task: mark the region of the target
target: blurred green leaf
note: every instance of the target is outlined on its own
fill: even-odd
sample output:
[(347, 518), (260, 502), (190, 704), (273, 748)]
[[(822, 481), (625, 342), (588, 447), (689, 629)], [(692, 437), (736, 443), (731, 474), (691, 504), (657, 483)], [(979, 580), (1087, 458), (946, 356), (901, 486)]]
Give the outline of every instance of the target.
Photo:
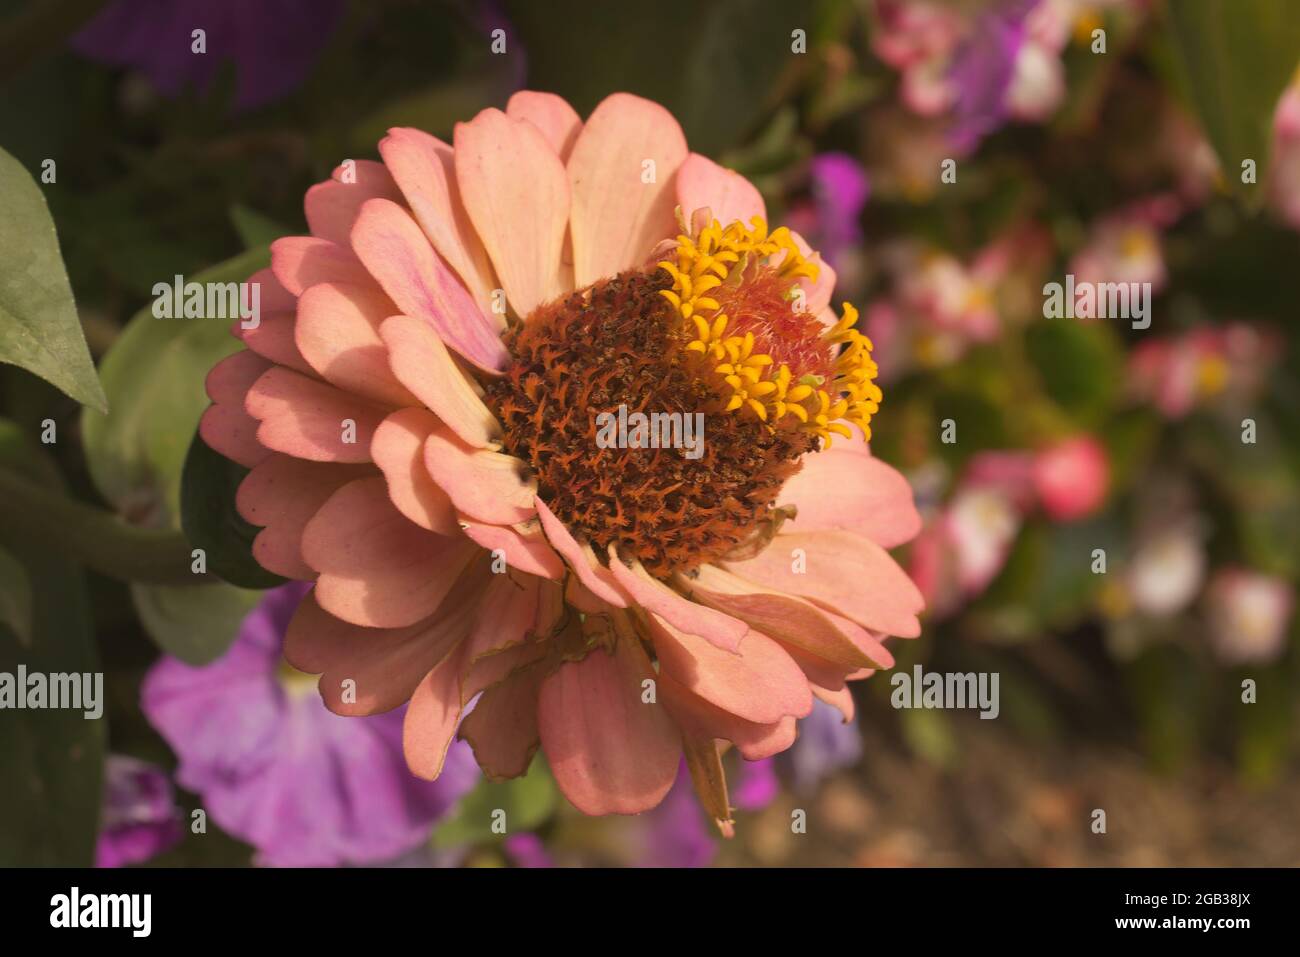
[(271, 243), (280, 238), (291, 234), (292, 230), (269, 217), (250, 208), (237, 204), (230, 208), (231, 222), (245, 247), (250, 250), (255, 250), (269, 247)]
[(12, 363), (39, 375), (82, 404), (107, 413), (108, 404), (87, 347), (60, 250), (55, 227), (40, 187), (18, 160), (0, 148), (0, 200), (5, 210), (0, 222), (0, 361)]
[(31, 647), (32, 642), (33, 617), (31, 584), (24, 565), (7, 550), (0, 546), (0, 626), (7, 627), (23, 646)]
[[(107, 415), (84, 411), (82, 423), (87, 462), (98, 490), (123, 514), (137, 522), (178, 526), (181, 470), (200, 416), (208, 404), (204, 388), (205, 376), (216, 362), (240, 348), (230, 331), (231, 319), (158, 319), (149, 305), (137, 312), (101, 364), (102, 379), (114, 405)], [(241, 282), (270, 261), (266, 249), (253, 250), (187, 279), (197, 282)]]
[(190, 544), (205, 551), (208, 571), (235, 586), (254, 589), (271, 587), (285, 583), (284, 579), (265, 570), (252, 556), (252, 542), (259, 530), (240, 516), (235, 507), (236, 490), (249, 470), (212, 450), (199, 435), (194, 434), (183, 468), (180, 510), (183, 529)]
[[(4, 734), (0, 735), (0, 814), (0, 866), (89, 866), (93, 859), (100, 810), (106, 719), (87, 719), (83, 710), (43, 708), (6, 711)], [(95, 673), (100, 669), (92, 640), (89, 608), (82, 573), (56, 550), (44, 548), (40, 542), (29, 538), (2, 542), (22, 566), (32, 589), (32, 640), (23, 642), (6, 624), (0, 621), (0, 672), (15, 674), (20, 663), (31, 673)], [(0, 419), (0, 467), (11, 468), (49, 486), (61, 486), (58, 471), (31, 446), (12, 423)]]
[(1300, 58), (1300, 20), (1292, 0), (1179, 0), (1166, 5), (1174, 51), (1172, 64), (1220, 159), (1227, 184), (1241, 190), (1241, 162), (1247, 159), (1256, 160), (1259, 182), (1264, 182), (1274, 109)]
[[(493, 830), (494, 823), (500, 821), (508, 835), (538, 827), (550, 817), (556, 806), (558, 793), (549, 770), (543, 761), (535, 760), (529, 772), (523, 776), (499, 783), (484, 780), (460, 802), (454, 815), (440, 824), (433, 834), (434, 845), (439, 848), (450, 848), (500, 841), (504, 835)], [(500, 819), (499, 811), (505, 812), (504, 820)]]
[(200, 666), (218, 659), (234, 641), (241, 623), (256, 604), (261, 595), (260, 591), (246, 590), (222, 583), (213, 582), (191, 585), (175, 586), (132, 584), (131, 591), (135, 606), (146, 631), (164, 651), (190, 665)]
[(1025, 333), (1026, 351), (1040, 374), (1043, 387), (1047, 394), (1079, 424), (1090, 425), (1100, 420), (1113, 405), (1122, 376), (1123, 355), (1113, 330), (1102, 322), (1082, 322), (1062, 319), (1040, 321), (1030, 324)]

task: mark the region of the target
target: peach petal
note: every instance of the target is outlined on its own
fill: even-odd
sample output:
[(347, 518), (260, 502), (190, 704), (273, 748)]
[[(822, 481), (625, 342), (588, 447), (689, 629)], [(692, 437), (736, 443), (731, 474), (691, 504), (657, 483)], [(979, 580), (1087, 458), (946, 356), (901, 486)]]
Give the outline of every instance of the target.
[(546, 672), (540, 667), (532, 667), (508, 681), (484, 692), (471, 712), (461, 724), (458, 736), (470, 744), (477, 762), (490, 781), (501, 781), (520, 776), (526, 772), (540, 744), (540, 733), (538, 723), (538, 705), (541, 682)]
[(275, 277), (293, 296), (301, 296), (304, 290), (317, 283), (335, 281), (365, 283), (372, 281), (364, 266), (349, 247), (314, 237), (284, 237), (271, 243), (272, 269)]
[(805, 258), (815, 258), (818, 264), (818, 276), (815, 281), (804, 278), (800, 279), (800, 285), (805, 292), (804, 310), (818, 315), (829, 306), (837, 279), (836, 271), (818, 255), (812, 249), (799, 233), (791, 231), (791, 236)]
[(379, 145), (379, 151), (415, 215), (415, 220), (443, 259), (458, 275), (481, 312), (499, 329), (505, 329), (505, 317), (492, 310), (492, 291), (496, 286), (491, 263), (461, 201), (451, 146), (421, 130), (400, 127), (391, 129)]
[(797, 506), (797, 514), (786, 527), (801, 532), (841, 529), (863, 535), (885, 548), (892, 548), (913, 538), (920, 531), (921, 519), (915, 507), (911, 487), (898, 471), (868, 454), (838, 442), (829, 449), (807, 455), (802, 459), (802, 469), (786, 482), (780, 493), (779, 504)]
[(676, 202), (687, 216), (700, 208), (709, 208), (713, 217), (724, 227), (736, 220), (748, 225), (755, 215), (766, 219), (766, 208), (762, 196), (749, 180), (737, 173), (721, 166), (701, 154), (691, 153), (682, 164), (677, 174), (676, 189)]
[(470, 381), (457, 365), (438, 335), (426, 323), (404, 316), (394, 316), (381, 324), (380, 333), (389, 351), (389, 363), (395, 377), (463, 441), (476, 448), (488, 447), (501, 433), (501, 427)]
[(341, 283), (321, 283), (306, 290), (300, 300), (295, 331), (296, 346), (316, 373), (342, 390), (355, 393), (388, 405), (417, 405), (420, 401), (394, 377), (388, 362), (388, 351), (377, 330), (383, 320), (397, 312), (396, 307), (383, 292), (372, 286)]
[(817, 698), (839, 710), (845, 723), (852, 721), (855, 713), (855, 704), (851, 693), (848, 688), (844, 687), (834, 691), (814, 686), (812, 690)]
[[(843, 670), (865, 667), (889, 667), (894, 660), (877, 640), (866, 642), (858, 640), (864, 632), (855, 624), (796, 596), (768, 589), (715, 566), (701, 566), (693, 578), (678, 576), (679, 586), (696, 601), (721, 610), (780, 642), (787, 648), (797, 647), (832, 662)], [(853, 626), (854, 631), (848, 632), (840, 626), (847, 623)]]
[(303, 529), (316, 512), (339, 487), (369, 472), (366, 466), (313, 462), (278, 453), (273, 453), (256, 465), (240, 484), (236, 494), (236, 508), (245, 520), (262, 528), (254, 540), (252, 549), (255, 559), (265, 568), (282, 576), (306, 581), (315, 579), (317, 573), (302, 560), (301, 545)]
[(456, 513), (450, 499), (431, 477), (423, 464), (423, 446), (428, 436), (439, 424), (436, 417), (423, 408), (405, 408), (391, 414), (378, 426), (371, 442), (371, 456), (385, 475), (389, 496), (396, 508), (408, 519), (421, 527), (442, 535), (456, 535), (459, 529)]
[(275, 277), (271, 269), (267, 268), (254, 273), (249, 282), (259, 286), (260, 312), (257, 325), (246, 327), (245, 320), (237, 318), (232, 324), (232, 334), (243, 342), (248, 348), (271, 361), (313, 376), (315, 372), (300, 353), (294, 340), (294, 330), (298, 299), (288, 292)]
[(717, 609), (704, 606), (684, 597), (650, 575), (638, 561), (630, 569), (618, 559), (615, 548), (611, 544), (609, 569), (618, 585), (641, 607), (658, 615), (683, 632), (699, 636), (725, 652), (736, 653), (749, 629), (745, 623)]
[(567, 160), (582, 126), (581, 119), (567, 101), (555, 94), (523, 90), (513, 94), (507, 103), (506, 114), (514, 119), (530, 121), (541, 132), (556, 154), (563, 160)]
[(589, 550), (580, 546), (557, 517), (552, 512), (539, 496), (534, 502), (543, 530), (551, 544), (573, 571), (581, 585), (596, 600), (617, 608), (625, 608), (628, 604), (627, 598), (610, 571), (599, 564)]
[(532, 526), (532, 531), (528, 530), (526, 525), (504, 526), (472, 522), (467, 519), (462, 527), (465, 534), (488, 551), (501, 550), (507, 567), (535, 576), (552, 580), (563, 579), (565, 565), (559, 555), (548, 543), (535, 520), (527, 524)]
[[(722, 563), (724, 568), (765, 588), (803, 597), (818, 606), (839, 614), (868, 629), (903, 637), (914, 637), (921, 631), (916, 615), (924, 606), (924, 600), (912, 581), (883, 548), (870, 539), (848, 532), (836, 530), (819, 532), (778, 534), (765, 551), (747, 561)], [(804, 571), (794, 571), (792, 558), (796, 549), (802, 550)]]
[(462, 711), (458, 690), (459, 654), (453, 654), (426, 674), (414, 691), (403, 723), (403, 748), (408, 766), (414, 775), (427, 780), (436, 780), (443, 768), (447, 752), (456, 730)]
[(344, 179), (345, 167), (336, 168), (333, 178), (308, 188), (304, 201), (307, 223), (312, 234), (345, 247), (349, 245), (351, 230), (362, 206), (368, 199), (381, 198), (401, 202), (402, 194), (384, 164), (367, 160), (358, 160), (352, 168), (355, 175), (350, 183)]
[(366, 202), (352, 231), (352, 247), (365, 266), (405, 315), (422, 320), (434, 329), (446, 345), (483, 370), (493, 372), (503, 367), (508, 357), (495, 325), (486, 318), (467, 290), (431, 246), (423, 231), (404, 208), (388, 200), (374, 199)]
[(662, 704), (643, 702), (642, 681), (655, 678), (653, 669), (639, 646), (628, 640), (616, 640), (612, 653), (598, 647), (579, 662), (565, 662), (542, 682), (538, 707), (540, 738), (558, 786), (573, 805), (590, 816), (612, 813), (634, 814), (657, 806), (674, 783), (681, 753), (679, 732)]
[(658, 691), (661, 699), (675, 721), (685, 733), (728, 741), (735, 745), (744, 759), (752, 761), (767, 758), (786, 750), (793, 744), (797, 734), (797, 720), (792, 716), (787, 716), (774, 723), (765, 725), (747, 721), (700, 698), (670, 677), (661, 673), (658, 677)]
[[(505, 574), (489, 574), (483, 587), (475, 624), (466, 646), (462, 684), (462, 700), (466, 701), (505, 675), (501, 674), (487, 680), (478, 677), (476, 665), (502, 655), (505, 651), (526, 641), (537, 623), (540, 605), (540, 580), (531, 576), (521, 576), (521, 582)], [(484, 673), (496, 671), (489, 667)]]
[(257, 431), (258, 442), (273, 450), (315, 461), (370, 462), (369, 446), (374, 432), (386, 411), (375, 403), (279, 366), (267, 370), (249, 390), (245, 403), (246, 412), (261, 423)]
[[(678, 123), (664, 107), (628, 93), (614, 93), (602, 101), (591, 114), (578, 137), (568, 162), (568, 174), (572, 189), (571, 233), (574, 259), (574, 283), (579, 288), (642, 263), (659, 241), (675, 234), (675, 176), (688, 153), (686, 141)], [(654, 160), (654, 182), (643, 182), (647, 160)]]
[(339, 715), (358, 716), (389, 711), (408, 701), (423, 675), (446, 659), (462, 643), (472, 624), (472, 606), (452, 602), (453, 607), (407, 627), (391, 629), (362, 627), (342, 621), (322, 609), (310, 593), (302, 602), (286, 630), (285, 656), (294, 667), (321, 675), (317, 687), (326, 706)]
[(812, 709), (812, 699), (807, 680), (798, 666), (775, 641), (755, 631), (748, 631), (735, 653), (723, 651), (705, 639), (676, 628), (657, 615), (650, 614), (648, 623), (661, 673), (666, 673), (693, 693), (743, 719), (761, 724), (773, 723), (788, 715), (803, 717)]
[(504, 289), (510, 308), (521, 318), (527, 317), (537, 306), (562, 294), (567, 288), (561, 261), (570, 208), (570, 189), (564, 166), (542, 132), (530, 122), (514, 119), (495, 109), (484, 109), (469, 123), (456, 124), (454, 135), (454, 160), (457, 180), (467, 212), (490, 257)]
[(199, 434), (209, 447), (235, 462), (251, 468), (271, 453), (258, 441), (256, 435), (258, 424), (243, 408), (248, 389), (272, 366), (267, 360), (248, 350), (240, 350), (220, 361), (209, 372), (204, 386), (214, 404), (202, 413), (199, 424)]
[(336, 491), (309, 521), (302, 536), (302, 554), (306, 563), (320, 573), (315, 594), (318, 602), (330, 613), (354, 624), (375, 627), (401, 628), (421, 620), (436, 610), (480, 549), (466, 538), (436, 535), (410, 522), (392, 505), (383, 476), (353, 480)]
[(523, 462), (503, 453), (474, 448), (464, 443), (447, 427), (440, 425), (429, 434), (424, 447), (424, 464), (434, 481), (446, 492), (457, 509), (473, 520), (486, 524), (507, 525), (526, 521), (534, 516), (535, 487), (523, 477)]

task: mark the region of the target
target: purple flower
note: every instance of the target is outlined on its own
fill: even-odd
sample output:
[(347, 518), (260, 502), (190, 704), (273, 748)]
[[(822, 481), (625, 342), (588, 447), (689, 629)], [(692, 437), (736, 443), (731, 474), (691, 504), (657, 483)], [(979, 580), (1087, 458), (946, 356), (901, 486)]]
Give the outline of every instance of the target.
[(278, 866), (317, 866), (387, 861), (425, 841), (432, 825), (477, 781), (472, 755), (462, 742), (452, 745), (442, 776), (435, 783), (416, 779), (407, 769), (400, 741), (404, 709), (364, 718), (344, 718), (327, 711), (315, 689), (315, 682), (280, 664), (284, 633), (307, 586), (295, 582), (270, 591), (245, 619), (233, 645), (221, 659), (200, 669), (166, 657), (149, 672), (142, 687), (142, 710), (178, 755), (177, 783), (201, 796), (204, 808), (221, 828), (258, 848), (260, 862)]
[(846, 723), (839, 709), (816, 699), (812, 713), (801, 721), (799, 740), (786, 754), (795, 790), (802, 794), (811, 794), (825, 777), (839, 769), (855, 764), (861, 758), (861, 741), (855, 718)]
[(100, 832), (96, 849), (96, 867), (119, 867), (148, 860), (177, 843), (182, 837), (181, 814), (175, 803), (172, 785), (166, 773), (159, 767), (128, 756), (109, 755), (105, 764), (104, 791)]
[(861, 242), (862, 236), (859, 219), (870, 192), (869, 182), (866, 173), (860, 163), (848, 154), (840, 152), (826, 152), (813, 158), (810, 165), (810, 173), (816, 220), (813, 232), (816, 240), (814, 244), (833, 267), (837, 265), (842, 253)]
[(954, 53), (949, 70), (949, 81), (955, 93), (951, 139), (958, 149), (969, 152), (982, 138), (1002, 124), (1008, 115), (1007, 95), (1015, 74), (1017, 58), (1026, 36), (1025, 21), (1040, 0), (1002, 0), (975, 18), (964, 40)]
[[(292, 91), (306, 78), (318, 54), (340, 21), (345, 0), (119, 0), (108, 5), (72, 39), (73, 49), (98, 63), (135, 68), (145, 73), (164, 96), (176, 97), (188, 86), (207, 91), (225, 61), (234, 61), (237, 79), (236, 109), (247, 110), (273, 101)], [(206, 52), (194, 52), (194, 30), (203, 30)]]

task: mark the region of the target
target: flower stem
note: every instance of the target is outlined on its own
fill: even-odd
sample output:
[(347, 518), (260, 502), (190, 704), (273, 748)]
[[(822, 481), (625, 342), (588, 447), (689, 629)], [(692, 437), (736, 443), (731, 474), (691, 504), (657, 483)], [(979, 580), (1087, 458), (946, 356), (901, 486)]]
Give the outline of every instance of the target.
[(0, 539), (35, 544), (60, 552), (102, 574), (118, 580), (162, 584), (193, 584), (203, 579), (191, 571), (190, 545), (181, 531), (128, 525), (109, 512), (74, 500), (39, 485), (6, 468), (0, 467)]

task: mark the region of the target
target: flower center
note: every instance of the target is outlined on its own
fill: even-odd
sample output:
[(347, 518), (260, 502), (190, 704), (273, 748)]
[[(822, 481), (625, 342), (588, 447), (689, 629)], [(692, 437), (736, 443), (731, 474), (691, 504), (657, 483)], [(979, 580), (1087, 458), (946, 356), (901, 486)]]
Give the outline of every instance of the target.
[(512, 360), (504, 375), (486, 384), (485, 399), (504, 427), (503, 450), (527, 463), (537, 479), (539, 494), (572, 533), (602, 556), (613, 543), (625, 557), (638, 559), (652, 575), (666, 577), (749, 547), (774, 526), (774, 506), (782, 486), (799, 468), (799, 458), (835, 433), (851, 435), (841, 418), (865, 424), (878, 399), (868, 342), (850, 327), (857, 314), (847, 306), (845, 320), (831, 329), (799, 310), (798, 279), (816, 270), (781, 230), (769, 238), (762, 229), (722, 231), (716, 222), (696, 238), (679, 236), (676, 259), (620, 274), (542, 306), (504, 335)]

